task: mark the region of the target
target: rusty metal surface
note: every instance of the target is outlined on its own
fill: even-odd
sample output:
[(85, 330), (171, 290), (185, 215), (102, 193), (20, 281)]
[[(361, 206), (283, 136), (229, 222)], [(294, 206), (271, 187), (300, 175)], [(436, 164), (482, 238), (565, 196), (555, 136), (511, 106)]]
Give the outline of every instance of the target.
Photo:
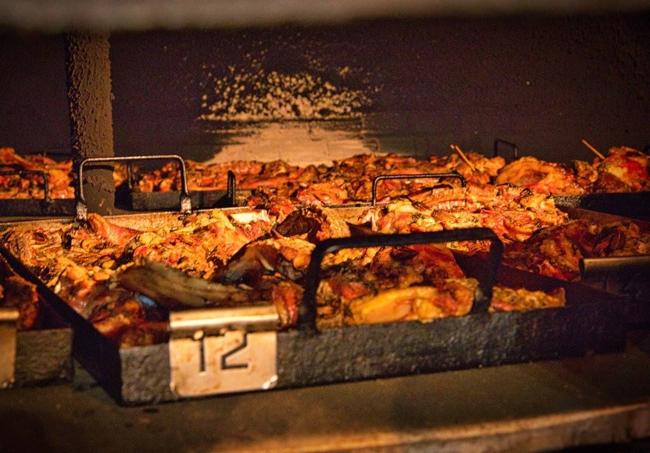
[[(593, 351), (599, 352), (619, 350), (624, 346), (624, 303), (611, 295), (570, 283), (552, 281), (570, 289), (567, 307), (516, 313), (474, 314), (462, 317), (441, 319), (425, 324), (416, 322), (336, 328), (320, 332), (293, 330), (278, 333), (277, 367), (279, 388), (457, 369), (586, 354)], [(124, 404), (145, 404), (179, 399), (170, 390), (170, 361), (168, 344), (120, 349), (104, 337), (47, 287), (39, 282), (39, 291), (75, 330), (74, 354), (78, 359), (113, 397)], [(499, 279), (507, 282), (508, 274), (501, 273)], [(27, 272), (17, 264), (17, 271)], [(29, 273), (30, 280), (37, 282), (35, 277)], [(152, 215), (143, 214), (150, 222)], [(528, 275), (524, 278), (535, 280), (534, 276)], [(164, 218), (170, 215), (157, 214)]]
[[(114, 155), (110, 51), (109, 36), (105, 33), (72, 33), (65, 35), (66, 72), (71, 130), (71, 140), (73, 159), (77, 169), (84, 159), (96, 157), (109, 157)], [(113, 214), (115, 193), (112, 166), (92, 169), (80, 183), (85, 186), (88, 196), (86, 201), (91, 211), (103, 214)]]
[(132, 0), (115, 3), (108, 0), (83, 1), (79, 0), (24, 0), (16, 3), (6, 2), (0, 3), (0, 24), (18, 29), (41, 30), (50, 32), (74, 29), (89, 30), (144, 30), (166, 28), (242, 27), (276, 25), (289, 23), (322, 24), (343, 22), (351, 20), (384, 17), (420, 17), (430, 15), (467, 15), (524, 14), (529, 13), (561, 15), (573, 13), (629, 12), (646, 10), (650, 6), (645, 0), (624, 0), (613, 3), (582, 0), (539, 0), (523, 2), (512, 0), (484, 1), (420, 0), (384, 1), (363, 0), (352, 2), (344, 0), (302, 2), (298, 0), (268, 2), (257, 0), (247, 0), (235, 2), (221, 1), (195, 0), (180, 3), (169, 0)]
[[(350, 327), (327, 330), (319, 333), (296, 330), (278, 333), (277, 363), (279, 388), (474, 367), (586, 354), (593, 351), (610, 351), (622, 348), (625, 331), (625, 299), (578, 284), (556, 280), (506, 268), (499, 271), (498, 282), (534, 289), (550, 290), (562, 285), (567, 291), (568, 307), (517, 313), (475, 314), (462, 317), (441, 319), (425, 324), (417, 322)], [(143, 404), (179, 399), (170, 389), (170, 367), (169, 346), (165, 344), (120, 350), (98, 332), (41, 282), (38, 289), (75, 329), (74, 354), (80, 361), (117, 400), (127, 404)], [(145, 213), (107, 217), (113, 222), (134, 228), (152, 228), (180, 223), (178, 213)], [(251, 213), (249, 208), (228, 208), (225, 213)], [(51, 225), (54, 221), (45, 219), (36, 225)], [(579, 212), (575, 214), (603, 216), (598, 213)], [(358, 207), (344, 210), (358, 215)], [(471, 260), (460, 264), (471, 267)]]

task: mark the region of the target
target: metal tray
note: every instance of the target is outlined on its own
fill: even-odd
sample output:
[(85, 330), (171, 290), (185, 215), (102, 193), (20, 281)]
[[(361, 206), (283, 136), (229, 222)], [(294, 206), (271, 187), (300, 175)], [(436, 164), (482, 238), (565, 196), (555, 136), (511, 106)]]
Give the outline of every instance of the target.
[[(552, 196), (557, 206), (567, 208), (580, 208), (612, 214), (630, 218), (645, 220), (650, 220), (650, 191), (643, 192), (617, 193), (595, 193), (580, 195), (556, 195)], [(495, 139), (493, 149), (493, 156), (497, 156), (501, 154), (507, 149), (512, 157), (506, 158), (510, 161), (515, 160), (519, 157), (519, 150), (516, 144), (500, 139)]]
[(72, 342), (73, 334), (72, 330), (48, 304), (43, 302), (43, 297), (39, 294), (40, 302), (39, 327), (31, 330), (16, 331), (16, 321), (18, 317), (18, 311), (13, 308), (0, 308), (0, 389), (32, 385), (40, 385), (53, 382), (70, 381), (73, 375), (72, 356)]
[[(485, 300), (478, 301), (477, 310), (467, 316), (434, 320), (430, 323), (410, 322), (335, 328), (319, 332), (314, 327), (314, 302), (307, 290), (301, 310), (298, 328), (279, 332), (269, 326), (269, 317), (256, 318), (243, 313), (219, 309), (171, 313), (172, 339), (169, 343), (121, 349), (103, 336), (5, 250), (12, 264), (28, 279), (38, 284), (46, 299), (75, 330), (74, 355), (115, 399), (124, 404), (146, 404), (221, 393), (294, 387), (364, 379), (495, 365), (619, 350), (624, 347), (623, 301), (609, 294), (581, 285), (547, 279), (510, 269), (500, 270), (497, 281), (507, 284), (512, 281), (524, 287), (550, 289), (561, 286), (567, 289), (567, 307), (514, 313), (487, 313)], [(473, 228), (471, 232), (456, 230), (396, 238), (397, 243), (444, 242), (463, 239), (494, 238), (493, 232)], [(156, 213), (109, 217), (110, 222), (135, 227), (161, 225), (176, 221), (177, 216), (169, 213)], [(182, 384), (188, 376), (178, 372), (178, 352), (185, 352), (188, 362), (195, 365), (190, 378), (213, 380), (199, 390)], [(227, 387), (240, 377), (266, 372), (254, 385)], [(325, 241), (317, 246), (314, 256), (322, 256), (334, 247), (345, 245)], [(362, 245), (353, 237), (352, 245), (371, 246), (377, 239), (386, 244), (386, 237), (378, 239), (366, 238)], [(240, 335), (235, 347), (224, 347), (224, 340)], [(257, 346), (263, 337), (267, 348), (262, 355)], [(237, 357), (244, 363), (229, 363), (227, 359)], [(482, 280), (483, 294), (489, 278)]]
[(74, 199), (53, 199), (49, 197), (49, 184), (47, 175), (44, 171), (30, 170), (26, 170), (19, 168), (0, 171), (0, 175), (35, 175), (41, 178), (43, 182), (44, 198), (40, 199), (26, 198), (0, 199), (0, 217), (21, 216), (61, 216), (74, 215), (74, 209), (75, 203)]
[[(230, 207), (235, 206), (235, 174), (228, 170), (227, 189), (223, 190), (189, 191), (188, 188), (186, 167), (184, 159), (178, 155), (159, 155), (145, 156), (136, 156), (101, 158), (89, 158), (82, 161), (80, 168), (93, 163), (114, 162), (127, 162), (127, 177), (126, 182), (116, 189), (115, 203), (117, 208), (133, 211), (173, 211), (179, 209), (179, 205), (187, 196), (191, 201), (191, 205), (197, 208), (204, 209)], [(181, 191), (155, 192), (142, 192), (134, 191), (134, 180), (132, 168), (132, 162), (149, 161), (154, 160), (173, 160), (178, 162), (180, 171), (181, 185)]]

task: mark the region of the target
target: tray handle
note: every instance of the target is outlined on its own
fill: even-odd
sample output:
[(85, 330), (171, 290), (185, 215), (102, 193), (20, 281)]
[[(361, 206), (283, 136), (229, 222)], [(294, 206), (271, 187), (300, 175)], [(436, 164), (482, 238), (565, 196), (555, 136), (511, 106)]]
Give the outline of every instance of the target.
[(402, 234), (382, 234), (328, 239), (317, 244), (311, 255), (311, 259), (305, 279), (306, 283), (298, 321), (299, 328), (315, 332), (317, 311), (316, 297), (322, 274), (321, 267), (325, 255), (347, 248), (365, 248), (387, 246), (400, 246), (465, 241), (489, 240), (491, 244), (488, 259), (488, 267), (489, 271), (479, 283), (481, 296), (473, 304), (471, 313), (487, 313), (492, 296), (492, 290), (503, 250), (503, 244), (495, 233), (487, 228), (469, 228), (453, 230)]
[(49, 182), (47, 174), (45, 171), (37, 170), (30, 170), (18, 168), (13, 169), (5, 170), (0, 170), (0, 175), (5, 176), (15, 175), (18, 176), (34, 175), (42, 177), (43, 182), (44, 196), (43, 201), (48, 203), (52, 200), (49, 195)]
[(505, 148), (510, 150), (512, 157), (509, 161), (515, 160), (519, 158), (519, 150), (518, 146), (514, 143), (504, 140), (496, 138), (493, 145), (493, 157), (496, 157), (500, 155), (500, 150)]
[(152, 155), (150, 156), (136, 156), (114, 157), (104, 157), (88, 158), (81, 161), (78, 171), (77, 191), (76, 212), (77, 219), (84, 220), (87, 218), (87, 208), (83, 188), (83, 172), (84, 168), (87, 164), (100, 163), (127, 162), (127, 169), (129, 168), (129, 164), (136, 161), (167, 160), (173, 160), (178, 161), (180, 169), (181, 179), (180, 212), (187, 213), (191, 212), (192, 207), (187, 182), (187, 173), (184, 159), (178, 155)]
[(639, 255), (637, 256), (603, 257), (601, 258), (581, 258), (579, 264), (582, 279), (594, 276), (600, 276), (611, 272), (634, 271), (650, 270), (650, 255)]
[(390, 174), (380, 175), (374, 178), (372, 185), (371, 205), (375, 206), (377, 202), (377, 193), (378, 185), (381, 181), (388, 180), (426, 179), (458, 179), (464, 188), (466, 185), (466, 180), (462, 175), (454, 171), (455, 172), (441, 173), (432, 173), (410, 174)]
[(226, 196), (230, 207), (236, 206), (236, 196), (237, 186), (236, 175), (232, 170), (228, 170), (227, 175), (227, 189)]

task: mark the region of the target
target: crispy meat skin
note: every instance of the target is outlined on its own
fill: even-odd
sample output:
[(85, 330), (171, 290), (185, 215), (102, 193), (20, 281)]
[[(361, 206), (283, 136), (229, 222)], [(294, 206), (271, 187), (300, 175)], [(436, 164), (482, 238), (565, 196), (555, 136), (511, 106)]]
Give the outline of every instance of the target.
[[(66, 198), (74, 198), (74, 189), (72, 185), (72, 160), (58, 162), (42, 155), (19, 156), (13, 148), (0, 148), (0, 169), (18, 169), (42, 171), (48, 175), (49, 195), (53, 199)], [(33, 175), (18, 176), (0, 175), (0, 198), (44, 198), (43, 182), (41, 177)]]
[(541, 291), (532, 291), (521, 288), (517, 289), (509, 288), (501, 286), (495, 286), (493, 290), (493, 297), (489, 309), (490, 312), (504, 311), (524, 311), (536, 309), (564, 307), (566, 303), (566, 297), (564, 288), (560, 287), (548, 293)]
[(649, 157), (644, 153), (632, 148), (624, 147), (615, 147), (609, 149), (609, 154), (604, 160), (600, 161), (596, 160), (595, 165), (597, 167), (598, 175), (593, 187), (593, 191), (598, 192), (630, 192), (650, 190)]
[[(74, 199), (73, 174), (73, 163), (70, 159), (57, 161), (43, 155), (33, 155), (21, 156), (12, 148), (0, 148), (0, 170), (16, 169), (42, 171), (47, 174), (48, 182), (49, 197), (53, 199)], [(35, 198), (40, 199), (44, 198), (43, 181), (40, 176), (32, 175), (0, 175), (0, 199), (20, 199)], [(126, 166), (118, 164), (114, 166), (114, 179), (119, 186), (126, 178)]]
[[(172, 226), (155, 231), (140, 231), (114, 225), (99, 216), (91, 215), (87, 225), (54, 227), (23, 232), (9, 231), (5, 236), (6, 245), (79, 312), (110, 338), (125, 346), (165, 340), (166, 310), (138, 297), (137, 288), (120, 286), (119, 275), (123, 270), (153, 262), (182, 271), (181, 278), (195, 277), (250, 289), (246, 301), (270, 301), (277, 306), (284, 328), (295, 325), (302, 292), (303, 279), (315, 241), (350, 235), (349, 227), (331, 211), (319, 209), (319, 205), (367, 198), (373, 176), (384, 173), (458, 170), (472, 183), (463, 189), (454, 181), (442, 181), (432, 190), (430, 181), (387, 181), (380, 186), (380, 198), (393, 201), (386, 206), (368, 210), (367, 217), (378, 232), (434, 231), (472, 226), (489, 226), (509, 245), (512, 261), (540, 259), (539, 271), (567, 279), (573, 279), (580, 255), (642, 253), (648, 249), (648, 240), (631, 226), (604, 226), (598, 231), (588, 227), (590, 236), (568, 227), (565, 235), (549, 229), (564, 225), (566, 217), (546, 194), (506, 185), (490, 185), (483, 175), (495, 176), (504, 163), (468, 152), (473, 169), (455, 155), (423, 161), (404, 156), (358, 156), (335, 163), (334, 168), (314, 167), (299, 169), (280, 162), (256, 165), (240, 163), (239, 172), (258, 187), (248, 204), (265, 210), (241, 216), (218, 211), (190, 215)], [(414, 246), (389, 249), (343, 250), (327, 256), (323, 263), (325, 275), (319, 294), (325, 302), (319, 305), (320, 326), (416, 319), (427, 320), (442, 316), (460, 315), (470, 310), (476, 282), (466, 278), (446, 248), (437, 246)], [(519, 291), (502, 291), (493, 310), (529, 309), (553, 305), (553, 300)], [(485, 250), (488, 244), (450, 244), (454, 248), (471, 252)], [(533, 252), (518, 245), (527, 239), (531, 243), (547, 234)], [(583, 167), (580, 179), (593, 180), (589, 167)], [(287, 182), (280, 191), (268, 188), (280, 181)], [(552, 174), (569, 170), (553, 168)]]
[(510, 184), (531, 189), (536, 192), (545, 193), (556, 195), (562, 194), (567, 195), (581, 195), (585, 190), (577, 183), (575, 175), (567, 168), (560, 164), (547, 162), (539, 160), (531, 156), (525, 156), (505, 166), (496, 178), (496, 184)]
[(650, 234), (641, 232), (637, 224), (619, 222), (603, 225), (590, 222), (586, 220), (575, 220), (559, 226), (544, 229), (537, 232), (527, 240), (523, 242), (510, 244), (506, 248), (504, 256), (504, 262), (513, 266), (563, 280), (577, 280), (580, 274), (579, 269), (579, 262), (581, 258), (614, 256), (624, 256), (646, 254), (650, 252)]

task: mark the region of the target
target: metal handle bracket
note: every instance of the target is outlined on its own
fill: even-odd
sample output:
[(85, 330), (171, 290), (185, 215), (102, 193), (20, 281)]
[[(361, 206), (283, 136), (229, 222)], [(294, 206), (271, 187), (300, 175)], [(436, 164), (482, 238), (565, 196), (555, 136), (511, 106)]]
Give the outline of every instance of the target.
[(378, 185), (381, 181), (388, 180), (402, 180), (425, 179), (458, 179), (460, 182), (462, 187), (466, 187), (466, 180), (462, 175), (454, 171), (455, 172), (441, 173), (433, 173), (411, 174), (392, 174), (380, 175), (374, 178), (372, 185), (371, 205), (375, 207), (377, 200), (377, 193)]
[(180, 168), (181, 182), (180, 209), (182, 213), (190, 213), (192, 208), (191, 200), (188, 188), (186, 166), (182, 157), (178, 155), (153, 155), (149, 156), (102, 157), (84, 159), (80, 164), (78, 170), (78, 178), (76, 190), (77, 201), (76, 202), (76, 216), (78, 220), (87, 220), (87, 207), (83, 187), (83, 172), (86, 165), (93, 163), (104, 163), (127, 162), (128, 179), (132, 178), (131, 172), (128, 167), (132, 162), (139, 161), (162, 160), (174, 160), (178, 162)]
[(504, 140), (498, 138), (494, 140), (493, 151), (493, 157), (499, 156), (501, 148), (507, 148), (511, 151), (512, 158), (508, 160), (515, 160), (519, 158), (519, 150), (518, 146), (514, 143)]
[(399, 246), (467, 241), (489, 240), (491, 244), (488, 259), (488, 272), (480, 282), (481, 296), (479, 300), (475, 300), (470, 313), (487, 312), (492, 296), (492, 288), (495, 281), (503, 250), (503, 244), (495, 233), (487, 228), (468, 228), (463, 229), (403, 234), (378, 234), (366, 236), (356, 236), (328, 239), (318, 243), (312, 253), (310, 262), (305, 279), (306, 283), (298, 321), (299, 326), (307, 331), (316, 332), (317, 301), (316, 297), (322, 274), (321, 270), (322, 262), (326, 254), (349, 248), (364, 248), (388, 246)]

